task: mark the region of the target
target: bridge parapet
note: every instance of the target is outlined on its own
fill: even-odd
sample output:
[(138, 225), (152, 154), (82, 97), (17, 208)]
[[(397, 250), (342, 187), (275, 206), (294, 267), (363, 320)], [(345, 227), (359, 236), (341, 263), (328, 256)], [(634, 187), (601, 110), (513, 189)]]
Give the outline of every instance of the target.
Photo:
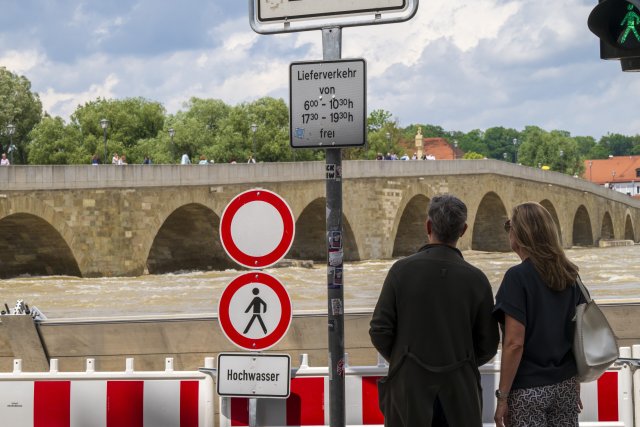
[[(120, 188), (189, 186), (287, 182), (324, 180), (325, 162), (290, 162), (286, 163), (187, 165), (128, 165), (124, 166), (108, 165), (74, 165), (14, 166), (0, 168), (0, 191)], [(592, 194), (640, 208), (640, 201), (582, 179), (563, 174), (496, 160), (397, 161), (343, 161), (343, 179), (475, 175), (493, 174), (551, 185), (556, 185)]]

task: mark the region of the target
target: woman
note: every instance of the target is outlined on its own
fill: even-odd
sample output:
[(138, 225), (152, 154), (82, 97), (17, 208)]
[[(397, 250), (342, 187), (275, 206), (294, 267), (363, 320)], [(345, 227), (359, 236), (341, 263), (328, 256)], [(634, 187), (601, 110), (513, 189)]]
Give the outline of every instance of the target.
[(495, 315), (503, 331), (501, 368), (499, 386), (496, 391), (497, 405), (495, 420), (497, 427), (569, 427), (578, 426), (578, 415), (582, 407), (579, 395), (579, 383), (576, 378), (577, 370), (572, 350), (573, 330), (573, 318), (576, 306), (582, 299), (579, 287), (574, 286), (579, 268), (568, 260), (560, 244), (555, 223), (547, 210), (540, 203), (528, 202), (514, 207), (510, 221), (505, 222), (505, 229), (509, 234), (510, 245), (523, 262), (507, 270), (496, 296)]

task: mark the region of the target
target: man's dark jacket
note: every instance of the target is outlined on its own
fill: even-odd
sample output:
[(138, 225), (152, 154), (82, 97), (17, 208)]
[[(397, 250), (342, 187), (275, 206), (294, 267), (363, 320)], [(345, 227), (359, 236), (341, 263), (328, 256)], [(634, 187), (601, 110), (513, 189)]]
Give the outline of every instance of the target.
[(496, 354), (499, 338), (497, 324), (492, 314), (494, 302), (490, 283), (481, 271), (463, 260), (461, 252), (449, 245), (425, 245), (415, 254), (398, 261), (391, 267), (384, 284), (370, 324), (370, 335), (373, 345), (390, 364), (388, 380), (384, 381), (381, 406), (385, 415), (385, 425), (389, 427), (430, 427), (435, 397), (439, 399), (450, 427), (470, 427), (481, 426), (481, 391), (478, 367), (489, 361)]

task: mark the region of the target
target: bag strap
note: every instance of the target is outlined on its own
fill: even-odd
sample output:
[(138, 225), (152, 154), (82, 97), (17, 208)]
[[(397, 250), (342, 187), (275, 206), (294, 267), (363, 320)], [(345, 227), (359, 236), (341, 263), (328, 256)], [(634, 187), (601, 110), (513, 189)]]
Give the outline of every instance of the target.
[(580, 289), (587, 303), (590, 303), (592, 299), (591, 298), (589, 294), (579, 275), (578, 275), (576, 279), (576, 282)]

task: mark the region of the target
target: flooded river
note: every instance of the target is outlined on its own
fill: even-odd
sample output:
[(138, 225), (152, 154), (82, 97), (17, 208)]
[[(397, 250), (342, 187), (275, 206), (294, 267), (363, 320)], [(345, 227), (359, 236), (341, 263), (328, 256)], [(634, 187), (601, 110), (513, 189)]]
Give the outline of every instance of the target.
[[(17, 299), (21, 299), (31, 306), (37, 306), (49, 319), (89, 317), (141, 316), (180, 314), (211, 314), (217, 312), (218, 299), (225, 286), (242, 272), (234, 270), (209, 272), (185, 272), (176, 274), (148, 275), (138, 277), (118, 278), (22, 277), (0, 281), (0, 303), (7, 303), (11, 308)], [(567, 254), (580, 268), (582, 278), (597, 300), (640, 299), (640, 245), (632, 246), (608, 248), (579, 248), (567, 250)], [(285, 285), (292, 299), (294, 311), (317, 310), (326, 310), (326, 265), (317, 263), (314, 268), (291, 267), (264, 270), (276, 277)], [(345, 310), (372, 309), (377, 299), (381, 285), (393, 260), (372, 260), (345, 264)], [(491, 253), (472, 251), (464, 251), (465, 259), (482, 269), (488, 276), (495, 293), (507, 268), (520, 261), (514, 253)]]

